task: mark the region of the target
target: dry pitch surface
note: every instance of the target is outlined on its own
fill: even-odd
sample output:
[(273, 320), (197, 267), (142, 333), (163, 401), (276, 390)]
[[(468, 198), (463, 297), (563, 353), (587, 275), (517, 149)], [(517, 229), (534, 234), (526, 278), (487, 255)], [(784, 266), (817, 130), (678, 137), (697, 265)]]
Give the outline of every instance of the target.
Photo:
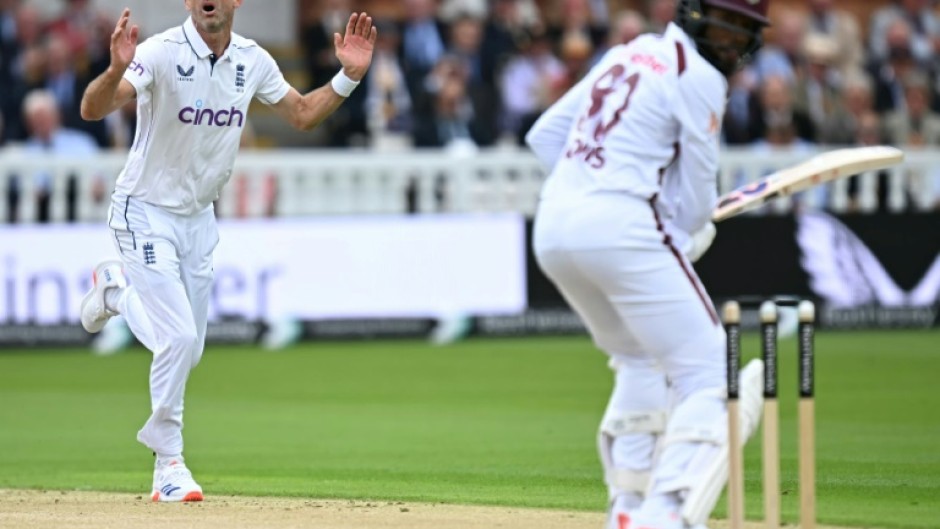
[[(375, 502), (286, 498), (223, 497), (211, 496), (205, 502), (189, 504), (154, 504), (141, 495), (113, 493), (64, 491), (0, 490), (0, 529), (150, 529), (157, 527), (180, 529), (363, 529), (484, 529), (501, 528), (524, 529), (603, 529), (604, 515), (593, 513), (499, 507), (485, 507), (379, 501)], [(713, 529), (726, 529), (727, 524), (719, 521), (709, 525)], [(747, 529), (759, 529), (761, 524), (748, 522)], [(839, 529), (820, 525), (818, 529)]]

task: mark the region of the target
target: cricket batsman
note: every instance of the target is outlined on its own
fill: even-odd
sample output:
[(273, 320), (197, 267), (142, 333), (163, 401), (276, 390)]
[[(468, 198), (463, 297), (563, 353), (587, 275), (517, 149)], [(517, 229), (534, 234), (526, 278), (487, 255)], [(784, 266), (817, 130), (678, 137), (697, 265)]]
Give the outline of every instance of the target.
[[(716, 231), (710, 219), (717, 200), (717, 180), (721, 125), (726, 103), (729, 79), (761, 46), (761, 32), (768, 24), (769, 0), (679, 0), (675, 18), (662, 35), (649, 34), (611, 49), (585, 77), (540, 117), (525, 140), (550, 174), (542, 190), (535, 221), (534, 248), (540, 266), (584, 321), (597, 347), (609, 355), (615, 370), (614, 390), (599, 430), (598, 446), (611, 501), (607, 524), (609, 529), (687, 529), (706, 523), (727, 477), (727, 436), (725, 334), (713, 303), (691, 265), (710, 245)], [(745, 435), (751, 435), (759, 422), (761, 403), (761, 371), (750, 366), (742, 372), (741, 392), (742, 422)]]

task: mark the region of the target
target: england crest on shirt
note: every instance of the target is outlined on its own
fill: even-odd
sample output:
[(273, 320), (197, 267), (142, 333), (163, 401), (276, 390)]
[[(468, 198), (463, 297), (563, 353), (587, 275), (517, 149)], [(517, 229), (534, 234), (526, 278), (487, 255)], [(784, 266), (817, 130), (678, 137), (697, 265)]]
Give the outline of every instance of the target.
[(245, 85), (245, 64), (239, 63), (236, 67), (236, 75), (235, 82), (236, 88), (238, 92), (243, 92)]

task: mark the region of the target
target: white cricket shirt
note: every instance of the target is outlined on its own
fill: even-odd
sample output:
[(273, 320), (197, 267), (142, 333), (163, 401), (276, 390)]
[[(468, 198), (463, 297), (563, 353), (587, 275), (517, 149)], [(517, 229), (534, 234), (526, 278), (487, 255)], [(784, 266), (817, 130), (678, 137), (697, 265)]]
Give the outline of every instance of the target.
[(697, 53), (695, 43), (676, 25), (670, 24), (663, 35), (648, 34), (611, 49), (583, 79), (542, 115), (527, 135), (527, 142), (550, 173), (541, 193), (542, 200), (567, 200), (600, 191), (625, 192), (655, 203), (666, 219), (689, 234), (709, 221), (716, 202), (720, 127), (726, 104), (727, 82), (722, 74)]
[(176, 214), (191, 215), (203, 210), (218, 198), (220, 190), (230, 177), (252, 96), (267, 104), (278, 103), (291, 89), (273, 58), (255, 42), (233, 33), (229, 47), (213, 64), (212, 52), (199, 35), (190, 17), (180, 26), (151, 37), (137, 47), (135, 58), (123, 76), (137, 91), (137, 132), (125, 166), (117, 180), (116, 192), (158, 206)]

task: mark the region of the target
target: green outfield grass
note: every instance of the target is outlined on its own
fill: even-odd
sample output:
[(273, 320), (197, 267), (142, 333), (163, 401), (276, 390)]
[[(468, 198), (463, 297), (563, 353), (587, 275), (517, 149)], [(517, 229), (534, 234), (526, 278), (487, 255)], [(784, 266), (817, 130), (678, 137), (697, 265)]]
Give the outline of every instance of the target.
[[(250, 347), (211, 347), (190, 380), (185, 432), (188, 462), (207, 493), (413, 500), (560, 508), (602, 511), (606, 500), (595, 450), (595, 433), (613, 380), (603, 357), (582, 337), (527, 339), (476, 339), (440, 349), (415, 341), (304, 344), (275, 354)], [(940, 524), (940, 332), (889, 332), (820, 333), (817, 338), (817, 437), (818, 511), (821, 522), (862, 527), (935, 528)], [(96, 357), (84, 352), (36, 350), (0, 353), (0, 487), (148, 492), (152, 457), (134, 438), (150, 409), (146, 384), (150, 354), (138, 349), (115, 357)], [(795, 343), (781, 342), (781, 431), (784, 520), (796, 522), (798, 504), (795, 417)], [(759, 443), (751, 442), (746, 452), (748, 517), (761, 516)], [(757, 335), (745, 335), (745, 356), (756, 354)]]

